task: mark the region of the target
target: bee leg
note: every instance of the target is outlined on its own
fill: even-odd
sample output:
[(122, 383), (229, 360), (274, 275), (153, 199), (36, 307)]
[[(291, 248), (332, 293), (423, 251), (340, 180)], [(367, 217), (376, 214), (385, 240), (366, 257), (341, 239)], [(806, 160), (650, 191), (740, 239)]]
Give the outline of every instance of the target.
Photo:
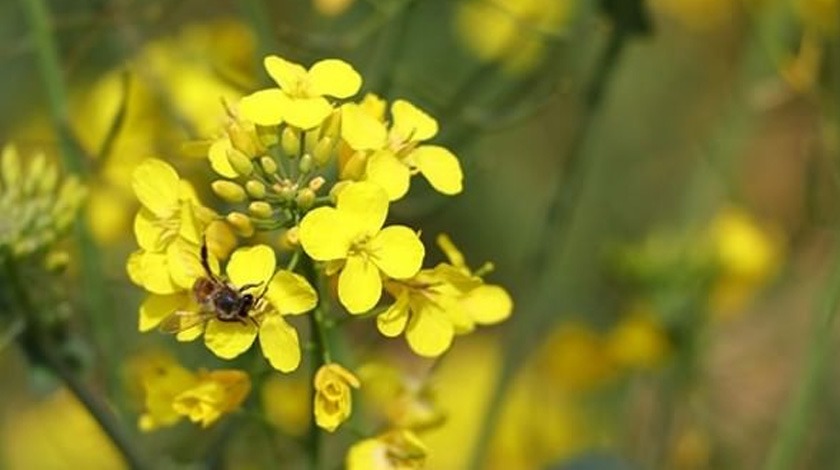
[(259, 328), (259, 324), (254, 317), (248, 316), (247, 318), (258, 330)]

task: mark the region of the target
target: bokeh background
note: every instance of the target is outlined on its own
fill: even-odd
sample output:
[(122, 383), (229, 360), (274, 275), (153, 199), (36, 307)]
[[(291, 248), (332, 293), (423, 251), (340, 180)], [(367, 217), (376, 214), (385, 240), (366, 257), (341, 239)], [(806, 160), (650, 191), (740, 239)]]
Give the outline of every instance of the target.
[[(840, 193), (840, 2), (833, 0), (246, 0), (240, 2), (90, 0), (47, 3), (67, 94), (68, 126), (89, 158), (90, 190), (83, 214), (102, 264), (102, 278), (90, 278), (77, 261), (87, 253), (68, 240), (69, 263), (61, 277), (27, 281), (52, 295), (81, 338), (68, 348), (86, 378), (131, 424), (139, 412), (131, 385), (132, 365), (150, 351), (175, 349), (169, 338), (135, 331), (141, 292), (128, 282), (124, 262), (134, 247), (130, 223), (138, 205), (130, 189), (131, 169), (151, 155), (171, 162), (211, 199), (209, 169), (187, 143), (217, 133), (224, 98), (231, 102), (265, 84), (260, 58), (271, 52), (307, 65), (327, 56), (346, 59), (365, 77), (364, 89), (389, 99), (406, 98), (432, 113), (442, 125), (437, 141), (459, 155), (466, 175), (463, 195), (444, 199), (424, 186), (393, 208), (393, 217), (421, 227), (427, 243), (441, 230), (452, 235), (474, 267), (491, 260), (496, 269), (487, 278), (508, 288), (516, 303), (508, 322), (461, 338), (439, 362), (406, 361), (428, 376), (447, 421), (424, 434), (431, 469), (836, 468), (840, 463), (836, 445), (840, 395), (831, 347), (840, 260), (835, 259)], [(119, 457), (75, 399), (47, 373), (28, 363), (15, 345), (16, 324), (4, 316), (0, 347), (0, 467), (14, 469), (121, 468)], [(292, 374), (267, 383), (288, 400), (265, 405), (265, 421), (202, 431), (188, 424), (134, 438), (173, 468), (198, 468), (209, 451), (217, 468), (297, 468), (295, 438), (307, 424), (305, 374)], [(0, 143), (15, 142), (23, 154), (40, 150), (57, 158), (62, 149), (49, 113), (48, 89), (38, 68), (37, 42), (23, 0), (0, 0)], [(359, 354), (407, 356), (401, 348), (380, 349), (383, 340), (362, 329), (353, 332)], [(190, 365), (221, 364), (200, 347), (174, 352)], [(349, 430), (328, 453), (334, 468), (340, 468)], [(110, 306), (106, 315), (87, 315), (95, 301)]]

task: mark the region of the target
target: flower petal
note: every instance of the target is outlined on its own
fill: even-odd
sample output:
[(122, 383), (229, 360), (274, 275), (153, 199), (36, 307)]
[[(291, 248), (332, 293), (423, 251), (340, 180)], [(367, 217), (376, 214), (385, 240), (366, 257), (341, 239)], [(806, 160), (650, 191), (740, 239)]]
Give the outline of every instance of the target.
[(255, 284), (259, 285), (259, 292), (266, 288), (266, 284), (274, 273), (276, 266), (276, 257), (274, 252), (269, 246), (261, 244), (250, 247), (243, 247), (238, 249), (233, 253), (227, 266), (226, 271), (228, 278), (235, 286), (240, 287), (250, 284)]
[(260, 327), (259, 334), (259, 340), (263, 354), (274, 368), (283, 372), (290, 372), (296, 369), (300, 363), (301, 355), (298, 336), (296, 330), (283, 319), (281, 315), (274, 314), (265, 316)]
[(405, 330), (409, 317), (409, 295), (406, 293), (398, 297), (395, 303), (388, 308), (385, 312), (377, 316), (377, 326), (379, 330), (384, 336), (391, 337), (395, 337), (399, 335)]
[(316, 97), (314, 98), (293, 98), (289, 99), (285, 106), (284, 115), (284, 120), (291, 125), (299, 128), (305, 130), (313, 128), (319, 125), (332, 113), (333, 109), (329, 102), (324, 97)]
[(131, 282), (139, 286), (143, 286), (143, 272), (142, 267), (144, 252), (145, 251), (139, 250), (130, 254), (126, 263), (126, 272)]
[(348, 226), (345, 222), (346, 218), (337, 209), (330, 207), (320, 207), (306, 214), (300, 224), (299, 236), (302, 247), (310, 257), (321, 262), (346, 258), (353, 236), (348, 230)]
[(369, 157), (366, 167), (366, 178), (380, 186), (387, 192), (389, 201), (394, 201), (403, 197), (408, 191), (410, 183), (410, 169), (391, 152), (386, 150), (375, 153)]
[(341, 136), (353, 150), (374, 150), (383, 148), (386, 144), (387, 134), (387, 130), (384, 124), (368, 113), (358, 104), (354, 103), (347, 103), (341, 107)]
[(137, 242), (141, 249), (149, 251), (159, 251), (166, 247), (164, 237), (166, 233), (165, 229), (158, 223), (159, 219), (150, 210), (141, 207), (134, 219), (134, 232)]
[(245, 323), (233, 322), (224, 322), (214, 319), (208, 321), (205, 332), (205, 344), (216, 356), (225, 359), (231, 359), (236, 357), (249, 349), (257, 335), (257, 328), (250, 322)]
[(438, 131), (438, 125), (436, 120), (417, 107), (405, 100), (396, 100), (392, 105), (391, 110), (393, 121), (392, 128), (392, 132), (404, 140), (414, 142), (426, 140), (435, 136)]
[(368, 243), (366, 251), (372, 257), (372, 261), (388, 276), (397, 279), (404, 279), (413, 276), (420, 270), (425, 253), (425, 248), (416, 233), (408, 227), (396, 225), (384, 228)]
[(417, 147), (409, 156), (420, 171), (429, 182), (434, 189), (443, 194), (452, 195), (460, 193), (463, 188), (463, 173), (457, 157), (444, 147), (429, 145)]
[(179, 176), (172, 166), (160, 159), (151, 158), (145, 160), (135, 168), (132, 174), (132, 187), (141, 204), (159, 217), (168, 217), (177, 206), (178, 200)]
[(169, 274), (176, 285), (185, 290), (191, 289), (198, 278), (207, 276), (200, 260), (200, 246), (189, 243), (182, 239), (178, 239), (169, 246), (166, 251)]
[(361, 256), (349, 256), (344, 268), (339, 276), (338, 289), (338, 295), (341, 302), (350, 313), (355, 314), (367, 312), (375, 306), (381, 297), (382, 284), (379, 272), (375, 265)]
[(225, 137), (213, 142), (208, 151), (208, 156), (212, 169), (221, 176), (228, 178), (237, 178), (239, 175), (232, 167), (227, 157), (228, 150), (232, 148), (229, 138)]
[(326, 59), (315, 63), (310, 69), (308, 75), (309, 87), (308, 91), (311, 95), (315, 95), (319, 96), (323, 95), (332, 96), (338, 98), (347, 98), (356, 94), (359, 90), (362, 83), (362, 79), (358, 72), (349, 64), (341, 60), (335, 59)]
[(450, 347), (454, 334), (453, 325), (447, 320), (446, 315), (431, 303), (424, 303), (423, 309), (415, 311), (408, 325), (406, 335), (408, 343), (412, 350), (419, 355), (426, 357), (438, 357)]
[(311, 310), (316, 306), (318, 298), (314, 289), (304, 277), (286, 270), (280, 270), (274, 276), (269, 284), (266, 296), (273, 306), (282, 314), (298, 314), (307, 312)]
[(270, 55), (265, 58), (263, 62), (265, 68), (273, 80), (282, 88), (286, 91), (290, 91), (291, 89), (296, 87), (298, 83), (304, 79), (307, 73), (305, 68), (298, 64), (286, 60), (275, 55)]
[(483, 285), (471, 291), (462, 299), (462, 304), (467, 313), (475, 322), (486, 325), (501, 322), (509, 317), (513, 308), (513, 302), (507, 291), (501, 287), (496, 285)]
[(147, 297), (140, 307), (139, 312), (139, 321), (138, 328), (140, 332), (145, 332), (156, 328), (164, 318), (178, 310), (182, 309), (189, 304), (189, 299), (186, 293), (178, 293), (167, 295), (151, 295)]
[(159, 294), (171, 294), (181, 290), (180, 286), (174, 282), (170, 274), (166, 253), (143, 252), (140, 264), (140, 276), (144, 288), (152, 293)]
[(267, 126), (278, 125), (284, 121), (284, 112), (288, 105), (290, 100), (285, 93), (278, 89), (273, 88), (271, 89), (261, 90), (246, 96), (241, 99), (238, 105), (239, 112), (242, 117), (258, 125)]
[(363, 181), (347, 184), (337, 197), (336, 209), (357, 227), (363, 234), (374, 235), (383, 225), (387, 214), (389, 202), (387, 194), (378, 184)]

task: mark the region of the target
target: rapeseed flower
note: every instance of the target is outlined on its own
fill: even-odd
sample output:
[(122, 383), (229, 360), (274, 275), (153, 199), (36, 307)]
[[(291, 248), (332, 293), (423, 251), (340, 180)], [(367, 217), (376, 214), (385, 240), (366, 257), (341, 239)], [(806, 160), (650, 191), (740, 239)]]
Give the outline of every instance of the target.
[(345, 62), (337, 59), (328, 59), (317, 62), (308, 70), (297, 64), (274, 55), (264, 58), (264, 68), (279, 87), (262, 90), (244, 97), (239, 104), (240, 111), (243, 117), (259, 125), (268, 126), (278, 125), (284, 122), (299, 129), (308, 130), (320, 125), (333, 111), (332, 104), (327, 100), (327, 96), (341, 99), (348, 98), (356, 94), (361, 86), (362, 79), (352, 66)]
[(315, 260), (327, 262), (327, 274), (339, 272), (338, 285), (338, 298), (351, 314), (358, 314), (371, 310), (381, 298), (382, 275), (395, 279), (406, 279), (416, 274), (420, 268), (425, 250), (417, 234), (409, 228), (401, 225), (383, 227), (388, 209), (388, 197), (384, 190), (371, 182), (355, 182), (347, 185), (337, 196), (336, 207), (319, 207), (306, 214), (300, 224), (300, 242), (306, 253)]
[(347, 454), (346, 463), (348, 470), (405, 470), (420, 469), (424, 467), (427, 454), (427, 448), (413, 432), (406, 430), (393, 430), (369, 439), (363, 440), (353, 445)]
[(314, 379), (315, 395), (313, 407), (316, 425), (330, 432), (335, 431), (342, 423), (348, 419), (352, 412), (352, 403), (351, 388), (359, 388), (361, 384), (355, 375), (338, 364), (330, 363), (320, 367), (316, 373)]
[(422, 110), (405, 100), (395, 100), (391, 106), (391, 122), (388, 128), (376, 110), (372, 114), (370, 107), (364, 104), (348, 103), (341, 107), (342, 121), (341, 136), (350, 148), (356, 152), (344, 163), (343, 178), (372, 180), (385, 189), (391, 201), (402, 198), (408, 192), (411, 175), (421, 173), (437, 191), (447, 195), (455, 195), (462, 191), (463, 173), (457, 158), (446, 148), (435, 145), (421, 145), (421, 143), (434, 137), (438, 131), (438, 122)]

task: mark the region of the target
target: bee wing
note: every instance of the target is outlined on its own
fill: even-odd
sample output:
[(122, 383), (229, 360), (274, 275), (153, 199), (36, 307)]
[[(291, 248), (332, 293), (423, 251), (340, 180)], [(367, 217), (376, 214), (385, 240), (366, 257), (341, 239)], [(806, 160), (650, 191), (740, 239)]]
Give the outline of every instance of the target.
[(165, 333), (172, 334), (176, 334), (202, 324), (214, 316), (213, 312), (196, 312), (183, 310), (179, 310), (170, 314), (162, 320), (159, 326), (159, 330)]

